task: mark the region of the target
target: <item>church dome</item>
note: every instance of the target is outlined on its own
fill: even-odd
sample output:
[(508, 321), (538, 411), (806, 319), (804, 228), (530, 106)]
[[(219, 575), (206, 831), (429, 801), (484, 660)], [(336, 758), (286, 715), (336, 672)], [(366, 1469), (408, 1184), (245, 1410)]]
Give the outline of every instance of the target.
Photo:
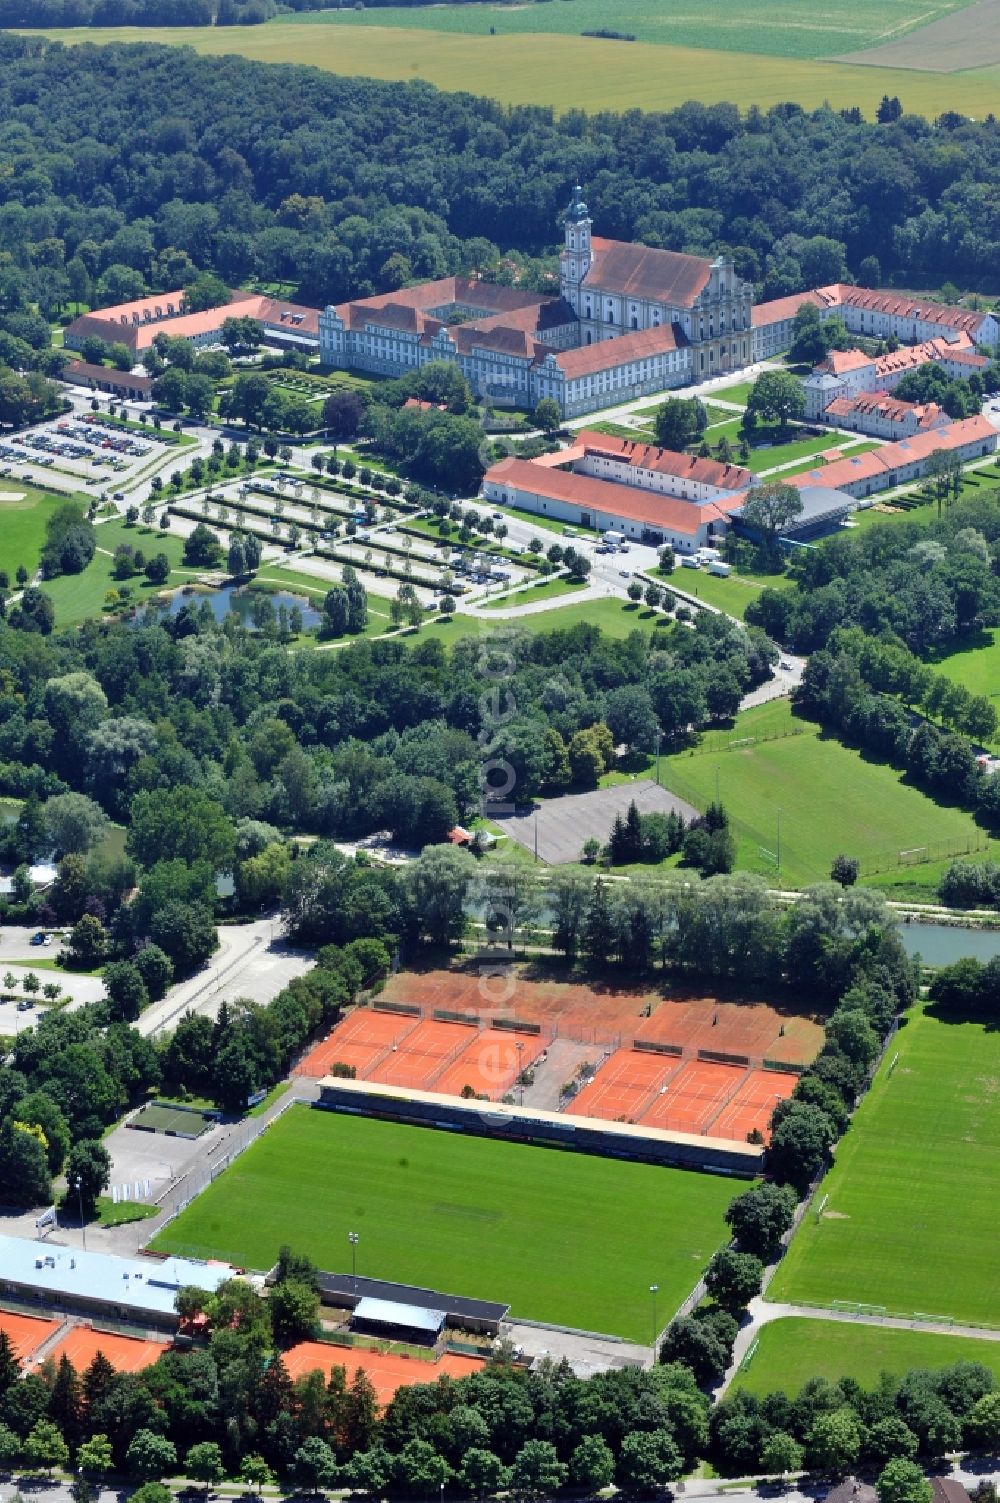
[(587, 206), (582, 197), (582, 186), (578, 184), (574, 189), (571, 201), (564, 214), (564, 223), (577, 222), (589, 218), (589, 212)]

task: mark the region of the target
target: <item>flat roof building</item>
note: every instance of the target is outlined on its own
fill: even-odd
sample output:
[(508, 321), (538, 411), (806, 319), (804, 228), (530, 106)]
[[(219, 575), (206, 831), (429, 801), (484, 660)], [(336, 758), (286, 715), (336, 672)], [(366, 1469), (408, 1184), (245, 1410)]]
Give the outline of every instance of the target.
[(229, 1265), (172, 1257), (163, 1259), (151, 1256), (136, 1258), (81, 1250), (30, 1239), (0, 1236), (0, 1296), (37, 1306), (40, 1311), (80, 1314), (88, 1317), (128, 1321), (168, 1331), (175, 1330), (179, 1321), (173, 1304), (179, 1289), (190, 1284), (211, 1292), (235, 1274)]

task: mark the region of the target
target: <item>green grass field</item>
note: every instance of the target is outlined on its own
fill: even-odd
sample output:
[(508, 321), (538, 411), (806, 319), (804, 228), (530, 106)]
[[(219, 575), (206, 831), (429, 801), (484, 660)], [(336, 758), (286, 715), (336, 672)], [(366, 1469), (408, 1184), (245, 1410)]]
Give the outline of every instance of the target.
[[(714, 754), (703, 752), (678, 754), (662, 760), (662, 784), (702, 809), (715, 797), (718, 771), (718, 791), (730, 814), (737, 841), (737, 865), (775, 878), (780, 810), (781, 884), (795, 887), (828, 879), (831, 861), (842, 849), (861, 860), (863, 869), (877, 865), (895, 866), (897, 853), (926, 845), (929, 857), (940, 860), (949, 850), (972, 849), (981, 837), (971, 817), (960, 809), (939, 805), (903, 781), (900, 773), (888, 765), (868, 761), (830, 736), (822, 736), (816, 724), (793, 718), (787, 701), (776, 701), (738, 715), (733, 737), (785, 731), (798, 726), (803, 733)], [(918, 879), (919, 866), (910, 868), (910, 878)]]
[(663, 579), (668, 588), (675, 587), (742, 620), (747, 606), (757, 598), (764, 589), (786, 590), (794, 588), (794, 581), (787, 575), (757, 577), (734, 573), (725, 577), (710, 574), (706, 568), (696, 571), (678, 568), (670, 576), (663, 576), (661, 571), (656, 571), (658, 577)]
[(1000, 1342), (835, 1321), (818, 1321), (807, 1318), (784, 1318), (765, 1325), (760, 1332), (757, 1349), (746, 1370), (737, 1372), (730, 1389), (762, 1394), (781, 1390), (793, 1396), (808, 1381), (816, 1376), (833, 1382), (850, 1377), (866, 1387), (874, 1387), (883, 1371), (899, 1377), (912, 1368), (933, 1369), (959, 1362), (980, 1362), (987, 1366), (1000, 1382)]
[(769, 1298), (819, 1305), (840, 1299), (885, 1306), (890, 1313), (921, 1312), (952, 1317), (959, 1322), (1000, 1327), (1000, 1284), (996, 1276), (996, 1186), (1000, 1160), (1000, 1113), (996, 1109), (1000, 1082), (1000, 1034), (978, 1023), (944, 1023), (925, 1013), (910, 1017), (889, 1050), (900, 1058), (891, 1076), (885, 1063), (837, 1151), (837, 1161), (818, 1192), (829, 1197), (819, 1223), (810, 1214), (802, 1224), (769, 1289)]
[[(948, 74), (818, 61), (781, 54), (757, 55), (748, 69), (744, 28), (733, 50), (720, 51), (705, 46), (700, 9), (689, 10), (701, 47), (637, 42), (633, 44), (568, 35), (548, 36), (542, 46), (535, 35), (448, 34), (418, 27), (411, 13), (404, 28), (383, 23), (383, 11), (360, 25), (355, 11), (349, 23), (332, 25), (311, 16), (302, 22), (282, 19), (263, 25), (244, 27), (121, 27), (32, 30), (31, 35), (71, 43), (154, 42), (191, 47), (203, 54), (237, 53), (252, 60), (308, 64), (332, 72), (391, 80), (423, 79), (445, 90), (460, 90), (514, 104), (549, 105), (558, 112), (582, 107), (590, 111), (673, 108), (694, 97), (707, 104), (724, 101), (767, 108), (792, 99), (811, 109), (827, 101), (834, 108), (858, 106), (871, 119), (883, 94), (899, 95), (906, 110), (931, 117), (956, 108), (979, 118), (995, 108), (1000, 71), (997, 65), (963, 71), (960, 85)], [(755, 9), (746, 27), (760, 36), (765, 14)], [(836, 32), (824, 37), (823, 51), (835, 50)], [(775, 47), (785, 35), (784, 23), (778, 23)], [(570, 1), (544, 6), (551, 13)], [(851, 0), (859, 14), (864, 0)]]
[(49, 515), (71, 498), (35, 488), (10, 477), (0, 477), (0, 569), (6, 570), (13, 584), (16, 569), (23, 564), (32, 575), (38, 566), (41, 550), (45, 540), (45, 530)]
[(1000, 699), (1000, 630), (992, 628), (981, 630), (959, 641), (951, 652), (934, 660), (935, 669), (953, 681), (961, 684), (976, 695), (984, 695), (994, 700)]
[(171, 574), (164, 586), (153, 586), (140, 575), (124, 582), (132, 591), (132, 600), (141, 605), (160, 590), (191, 582), (205, 571), (181, 568), (183, 539), (177, 535), (138, 525), (129, 528), (120, 518), (99, 525), (96, 529), (97, 550), (90, 564), (81, 574), (60, 576), (45, 583), (44, 590), (54, 601), (57, 627), (77, 625), (85, 620), (103, 614), (106, 592), (119, 586), (112, 576), (113, 555), (118, 544), (127, 543), (141, 550), (147, 558), (159, 552), (165, 553), (171, 564)]
[(152, 1243), (155, 1249), (224, 1257), (260, 1270), (271, 1267), (282, 1243), (288, 1243), (328, 1271), (348, 1266), (347, 1231), (359, 1231), (358, 1273), (466, 1295), (510, 1302), (514, 1314), (649, 1341), (651, 1333), (650, 1283), (659, 1283), (659, 1315), (675, 1310), (725, 1236), (723, 1212), (742, 1184), (724, 1178), (296, 1108), (289, 1111)]

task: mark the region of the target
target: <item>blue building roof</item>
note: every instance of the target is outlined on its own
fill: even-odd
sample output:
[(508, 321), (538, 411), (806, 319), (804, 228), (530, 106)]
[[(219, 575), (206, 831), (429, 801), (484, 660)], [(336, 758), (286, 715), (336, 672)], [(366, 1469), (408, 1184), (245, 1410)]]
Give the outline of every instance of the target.
[(369, 1297), (362, 1297), (353, 1312), (353, 1318), (370, 1323), (396, 1327), (405, 1327), (435, 1334), (440, 1330), (446, 1319), (446, 1311)]
[(81, 1250), (28, 1239), (0, 1236), (0, 1286), (16, 1286), (41, 1296), (42, 1305), (47, 1294), (55, 1303), (77, 1300), (98, 1301), (123, 1307), (134, 1313), (151, 1312), (173, 1314), (176, 1292), (185, 1285), (194, 1285), (211, 1293), (234, 1272), (229, 1266), (173, 1257), (163, 1260), (151, 1257), (137, 1258)]

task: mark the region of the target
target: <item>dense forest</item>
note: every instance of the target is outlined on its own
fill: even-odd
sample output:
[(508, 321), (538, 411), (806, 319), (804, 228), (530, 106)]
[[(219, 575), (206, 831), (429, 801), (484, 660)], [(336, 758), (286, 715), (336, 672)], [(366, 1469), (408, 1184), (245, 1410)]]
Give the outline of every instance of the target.
[(388, 84), (164, 48), (63, 46), (9, 34), (0, 39), (0, 115), (6, 122), (0, 147), (0, 313), (25, 320), (34, 301), (49, 315), (71, 300), (103, 301), (185, 284), (196, 270), (212, 269), (231, 283), (281, 280), (311, 302), (333, 301), (467, 268), (544, 285), (549, 263), (533, 264), (558, 241), (558, 217), (573, 183), (580, 180), (601, 233), (700, 254), (728, 250), (766, 298), (853, 274), (870, 283), (893, 270), (908, 281), (989, 278), (1000, 260), (1000, 127), (992, 116), (977, 122), (950, 114), (934, 124), (909, 114), (887, 124), (867, 124), (858, 113), (780, 105), (768, 112), (689, 103), (669, 113), (554, 117), (548, 108), (508, 108), (470, 96), (440, 93), (424, 83)]
[[(0, 0), (0, 25), (37, 28), (90, 26), (105, 27), (128, 25), (157, 27), (170, 26), (249, 25), (268, 21), (279, 13), (278, 0)], [(314, 11), (326, 8), (326, 0), (281, 0), (280, 11)], [(379, 0), (368, 0), (376, 5)]]

